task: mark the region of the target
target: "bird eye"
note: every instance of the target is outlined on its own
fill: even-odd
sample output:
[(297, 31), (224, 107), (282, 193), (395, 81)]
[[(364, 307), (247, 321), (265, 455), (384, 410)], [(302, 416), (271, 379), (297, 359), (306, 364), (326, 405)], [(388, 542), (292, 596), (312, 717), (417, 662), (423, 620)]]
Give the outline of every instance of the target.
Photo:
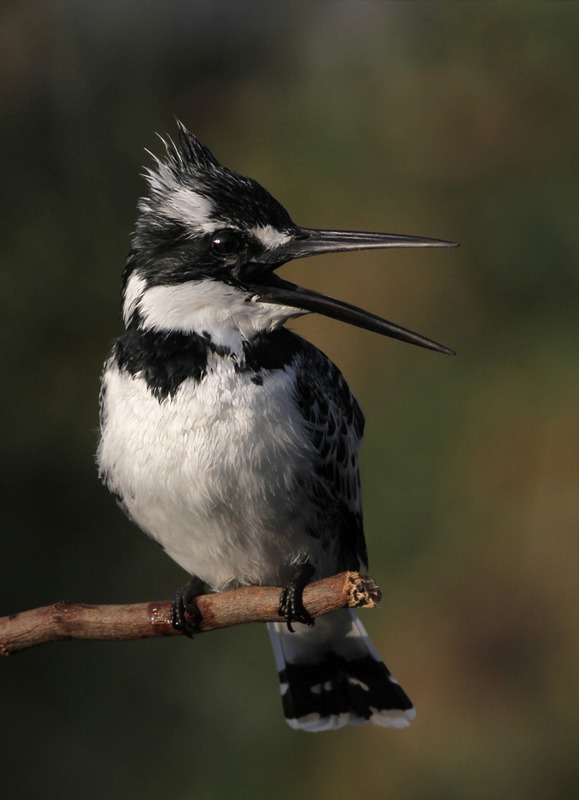
[(228, 256), (233, 255), (240, 250), (242, 242), (242, 238), (236, 231), (225, 229), (214, 234), (211, 241), (211, 249), (216, 255), (223, 256)]

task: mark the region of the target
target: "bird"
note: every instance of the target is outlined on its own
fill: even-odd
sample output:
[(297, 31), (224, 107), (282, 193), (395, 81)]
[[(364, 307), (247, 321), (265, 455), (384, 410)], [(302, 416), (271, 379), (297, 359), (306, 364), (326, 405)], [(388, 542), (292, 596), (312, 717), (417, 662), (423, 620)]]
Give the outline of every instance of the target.
[(165, 152), (146, 169), (147, 192), (138, 202), (137, 218), (123, 275), (121, 297), (124, 328), (103, 368), (100, 396), (100, 439), (96, 458), (100, 477), (131, 520), (157, 542), (190, 575), (188, 584), (177, 592), (173, 606), (173, 625), (187, 634), (187, 604), (199, 593), (257, 584), (284, 587), (280, 597), (280, 622), (268, 624), (286, 719), (291, 728), (314, 732), (367, 723), (394, 728), (405, 728), (415, 716), (414, 705), (382, 661), (356, 614), (347, 608), (313, 620), (303, 603), (302, 590), (311, 581), (368, 565), (363, 528), (358, 455), (364, 428), (364, 416), (339, 368), (315, 346), (285, 325), (302, 314), (317, 313), (383, 335), (450, 355), (451, 349), (352, 305), (302, 287), (278, 276), (277, 269), (289, 261), (323, 253), (403, 247), (450, 247), (454, 242), (407, 235), (304, 228), (294, 223), (287, 210), (256, 181), (227, 168), (178, 120), (176, 138), (162, 137)]

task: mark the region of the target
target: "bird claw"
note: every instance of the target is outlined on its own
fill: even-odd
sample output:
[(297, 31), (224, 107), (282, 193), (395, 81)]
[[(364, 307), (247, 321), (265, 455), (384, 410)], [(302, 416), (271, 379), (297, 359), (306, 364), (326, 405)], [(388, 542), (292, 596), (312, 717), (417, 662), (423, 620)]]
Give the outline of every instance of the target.
[(189, 638), (194, 638), (194, 633), (198, 632), (199, 615), (196, 613), (196, 609), (191, 607), (192, 600), (197, 596), (203, 593), (204, 589), (204, 583), (194, 575), (189, 582), (177, 590), (171, 605), (171, 622), (174, 629), (182, 633)]
[(314, 619), (304, 606), (303, 601), (303, 591), (315, 569), (308, 563), (301, 566), (300, 574), (284, 588), (281, 593), (278, 611), (279, 615), (285, 617), (287, 626), (290, 632), (295, 632), (292, 623), (299, 622), (310, 627), (314, 627)]

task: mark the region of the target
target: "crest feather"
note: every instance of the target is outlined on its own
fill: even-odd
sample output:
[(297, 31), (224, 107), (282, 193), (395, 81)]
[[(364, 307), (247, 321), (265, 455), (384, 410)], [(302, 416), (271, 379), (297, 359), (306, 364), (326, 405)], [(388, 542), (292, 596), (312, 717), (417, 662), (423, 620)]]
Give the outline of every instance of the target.
[(181, 121), (176, 120), (178, 131), (178, 143), (176, 144), (170, 137), (164, 142), (169, 160), (173, 166), (179, 170), (187, 170), (193, 172), (205, 171), (222, 167), (210, 150), (197, 139), (185, 126)]

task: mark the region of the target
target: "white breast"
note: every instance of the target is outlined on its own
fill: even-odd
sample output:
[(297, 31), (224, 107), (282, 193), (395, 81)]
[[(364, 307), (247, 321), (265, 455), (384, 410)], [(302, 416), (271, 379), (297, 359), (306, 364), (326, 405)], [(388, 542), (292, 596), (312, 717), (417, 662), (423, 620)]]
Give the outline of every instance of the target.
[(305, 532), (314, 515), (307, 489), (313, 451), (302, 419), (291, 398), (295, 375), (291, 368), (268, 373), (263, 385), (253, 384), (248, 374), (236, 372), (231, 361), (218, 358), (209, 362), (208, 375), (199, 383), (189, 379), (183, 382), (174, 396), (158, 402), (138, 375), (134, 377), (110, 363), (104, 378), (103, 433), (98, 455), (100, 469), (110, 489), (120, 495), (132, 519), (159, 542), (177, 563), (218, 590), (234, 584), (264, 583), (285, 583), (294, 575), (291, 567), (308, 555), (315, 557), (319, 543)]

